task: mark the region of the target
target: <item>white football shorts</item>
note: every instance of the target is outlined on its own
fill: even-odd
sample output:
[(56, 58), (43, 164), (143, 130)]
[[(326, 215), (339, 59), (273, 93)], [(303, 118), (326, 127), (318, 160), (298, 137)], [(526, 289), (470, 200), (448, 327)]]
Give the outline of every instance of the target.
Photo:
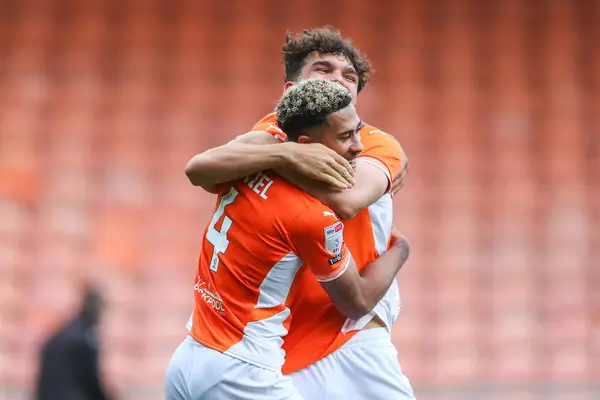
[(398, 353), (391, 340), (390, 334), (385, 327), (362, 330), (339, 349), (315, 363), (290, 375), (301, 396), (306, 400), (415, 400), (413, 390), (407, 377), (403, 374), (398, 359)]
[(282, 375), (281, 372), (269, 370), (243, 361), (207, 347), (188, 336), (176, 349), (167, 368), (165, 387), (165, 400), (303, 400), (294, 386), (291, 377)]

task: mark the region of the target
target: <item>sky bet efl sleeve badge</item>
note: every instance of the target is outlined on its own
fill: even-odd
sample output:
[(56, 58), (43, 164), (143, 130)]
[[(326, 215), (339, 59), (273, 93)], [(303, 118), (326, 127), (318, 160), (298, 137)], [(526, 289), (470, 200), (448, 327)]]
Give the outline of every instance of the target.
[(325, 239), (325, 249), (329, 252), (337, 256), (341, 251), (343, 239), (343, 224), (340, 220), (334, 224), (325, 228), (324, 227)]

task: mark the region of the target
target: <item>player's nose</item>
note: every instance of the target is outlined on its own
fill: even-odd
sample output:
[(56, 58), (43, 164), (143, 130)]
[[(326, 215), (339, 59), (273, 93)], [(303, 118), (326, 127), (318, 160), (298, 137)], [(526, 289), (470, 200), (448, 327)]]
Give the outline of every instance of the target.
[(353, 139), (350, 147), (350, 151), (352, 151), (354, 153), (360, 153), (364, 150), (364, 146), (362, 144), (360, 140), (360, 135), (357, 134), (353, 136)]

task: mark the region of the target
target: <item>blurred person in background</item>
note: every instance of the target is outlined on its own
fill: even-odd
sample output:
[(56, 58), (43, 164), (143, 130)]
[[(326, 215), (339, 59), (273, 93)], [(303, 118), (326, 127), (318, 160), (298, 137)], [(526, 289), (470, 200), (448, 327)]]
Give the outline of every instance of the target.
[[(408, 258), (409, 244), (403, 237), (395, 237), (391, 249), (358, 272), (354, 256), (345, 244), (344, 225), (328, 207), (274, 173), (259, 172), (235, 181), (217, 186), (218, 196), (215, 214), (205, 231), (197, 276), (193, 325), (189, 336), (175, 351), (166, 376), (167, 400), (231, 399), (300, 399), (290, 377), (280, 374), (286, 353), (281, 348), (290, 323), (295, 317), (288, 306), (296, 299), (301, 301), (305, 294), (298, 286), (302, 280), (294, 278), (305, 276), (323, 289), (339, 312), (351, 318), (361, 318), (372, 310), (387, 291), (400, 268)], [(362, 150), (358, 133), (361, 122), (352, 104), (352, 95), (347, 89), (330, 81), (312, 78), (301, 82), (284, 93), (277, 107), (277, 122), (288, 131), (290, 142), (280, 148), (308, 146), (312, 143), (321, 143), (336, 151), (352, 165)]]
[(100, 351), (97, 334), (97, 329), (104, 306), (102, 296), (96, 288), (86, 287), (80, 309), (75, 317), (56, 333), (49, 338), (41, 349), (40, 368), (37, 381), (36, 400), (102, 400), (109, 399), (100, 375), (99, 358)]
[[(252, 131), (223, 146), (199, 154), (188, 163), (186, 172), (192, 183), (212, 193), (215, 186), (259, 171), (273, 169), (302, 189), (333, 209), (345, 222), (345, 236), (348, 246), (360, 268), (385, 252), (392, 234), (393, 211), (392, 196), (403, 186), (408, 167), (407, 157), (395, 138), (375, 127), (362, 122), (359, 130), (364, 149), (352, 167), (337, 157), (330, 149), (317, 145), (284, 148), (272, 144), (286, 142), (286, 133), (277, 126), (277, 114), (271, 113), (256, 124)], [(283, 338), (286, 357), (283, 372), (291, 375), (301, 395), (307, 399), (414, 399), (413, 391), (399, 364), (396, 350), (391, 339), (391, 330), (400, 310), (400, 296), (395, 279), (382, 301), (367, 315), (359, 319), (348, 318), (339, 312), (315, 279), (306, 274), (300, 280), (302, 295), (291, 306), (293, 317), (288, 334)], [(285, 91), (299, 82), (311, 78), (325, 79), (343, 85), (352, 95), (352, 103), (356, 104), (358, 94), (370, 79), (371, 63), (350, 41), (342, 37), (339, 31), (328, 27), (304, 31), (293, 37), (288, 34), (283, 49), (283, 63), (285, 67)]]

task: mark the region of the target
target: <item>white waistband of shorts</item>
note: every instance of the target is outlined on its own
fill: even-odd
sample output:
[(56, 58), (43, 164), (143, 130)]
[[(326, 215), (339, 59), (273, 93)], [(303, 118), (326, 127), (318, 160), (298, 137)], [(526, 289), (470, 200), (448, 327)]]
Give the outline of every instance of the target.
[(188, 334), (184, 340), (184, 341), (194, 345), (202, 346), (206, 347), (197, 341), (190, 335)]
[(200, 346), (208, 348), (218, 352), (226, 356), (231, 357), (252, 365), (256, 367), (268, 370), (279, 373), (281, 373), (281, 369), (271, 365), (261, 363), (238, 354), (230, 350), (227, 350), (224, 352), (214, 349), (199, 342), (190, 335), (186, 336), (185, 341), (191, 344), (196, 346)]
[(358, 332), (346, 343), (341, 347), (350, 347), (369, 342), (389, 341), (391, 338), (390, 334), (386, 328), (382, 327), (376, 327), (378, 328), (365, 329)]

